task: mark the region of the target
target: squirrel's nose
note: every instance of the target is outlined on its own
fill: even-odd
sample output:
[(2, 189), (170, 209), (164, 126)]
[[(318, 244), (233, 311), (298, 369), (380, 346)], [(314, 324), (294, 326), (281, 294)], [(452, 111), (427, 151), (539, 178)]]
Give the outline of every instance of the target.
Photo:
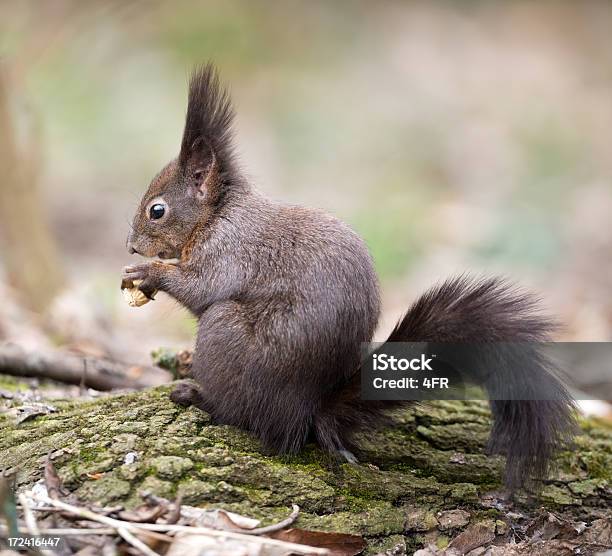
[(126, 242), (126, 246), (129, 253), (132, 254), (138, 253), (137, 249), (135, 248), (133, 243), (130, 237), (128, 237), (128, 239)]
[(128, 234), (128, 236), (126, 240), (126, 247), (129, 253), (132, 254), (138, 253), (138, 252), (134, 246), (133, 239), (133, 233), (131, 229)]

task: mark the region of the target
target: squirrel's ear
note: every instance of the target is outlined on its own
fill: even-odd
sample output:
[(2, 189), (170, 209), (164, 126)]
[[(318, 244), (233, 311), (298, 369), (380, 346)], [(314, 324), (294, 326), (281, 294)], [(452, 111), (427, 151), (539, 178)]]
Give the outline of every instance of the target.
[(198, 138), (192, 146), (189, 158), (186, 162), (188, 173), (194, 176), (194, 182), (189, 186), (195, 188), (196, 197), (200, 199), (208, 198), (215, 193), (219, 183), (219, 166), (217, 158), (212, 148), (207, 145), (202, 138)]

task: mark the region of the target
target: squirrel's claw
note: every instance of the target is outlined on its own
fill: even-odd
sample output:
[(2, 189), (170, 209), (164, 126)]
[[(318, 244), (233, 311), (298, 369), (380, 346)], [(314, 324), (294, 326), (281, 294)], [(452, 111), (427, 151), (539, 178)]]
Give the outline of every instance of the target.
[(355, 455), (351, 452), (345, 449), (341, 449), (343, 450), (338, 450), (338, 454), (343, 458), (350, 464), (358, 464), (359, 462)]
[(122, 282), (128, 283), (133, 282), (137, 280), (143, 280), (149, 275), (148, 268), (149, 265), (145, 264), (139, 264), (137, 265), (131, 265), (124, 267), (122, 274)]
[(154, 296), (157, 291), (157, 287), (151, 283), (151, 279), (145, 279), (142, 283), (138, 285), (138, 289), (150, 300), (154, 300)]

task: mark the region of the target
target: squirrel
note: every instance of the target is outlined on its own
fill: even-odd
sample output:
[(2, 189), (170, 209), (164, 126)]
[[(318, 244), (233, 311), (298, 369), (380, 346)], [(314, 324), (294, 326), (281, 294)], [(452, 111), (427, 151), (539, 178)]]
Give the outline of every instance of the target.
[[(388, 423), (388, 411), (414, 402), (362, 400), (360, 392), (361, 344), (372, 339), (380, 314), (379, 282), (366, 243), (347, 225), (323, 211), (271, 201), (253, 188), (238, 167), (233, 141), (233, 106), (213, 64), (196, 67), (190, 78), (186, 120), (179, 154), (154, 177), (135, 214), (127, 240), (128, 252), (156, 259), (124, 268), (123, 281), (143, 280), (139, 287), (149, 298), (158, 290), (171, 296), (198, 318), (198, 330), (192, 366), (193, 382), (180, 382), (171, 394), (172, 401), (183, 406), (193, 405), (210, 414), (214, 422), (236, 426), (254, 434), (268, 453), (296, 454), (310, 441), (316, 441), (323, 450), (355, 463), (354, 433)], [(501, 279), (463, 276), (449, 279), (420, 296), (393, 330), (387, 342), (460, 342), (485, 344), (495, 342), (541, 342), (549, 339), (555, 323), (539, 313), (535, 299)], [(565, 446), (574, 428), (573, 402), (562, 383), (551, 375), (548, 381), (557, 395), (547, 400), (491, 400), (493, 423), (487, 452), (506, 455), (505, 483), (512, 491), (534, 478), (544, 478), (554, 454)], [(549, 376), (549, 364), (535, 353), (527, 374), (508, 361), (496, 361), (498, 381), (539, 380)], [(474, 348), (475, 370), (478, 366), (478, 348)]]

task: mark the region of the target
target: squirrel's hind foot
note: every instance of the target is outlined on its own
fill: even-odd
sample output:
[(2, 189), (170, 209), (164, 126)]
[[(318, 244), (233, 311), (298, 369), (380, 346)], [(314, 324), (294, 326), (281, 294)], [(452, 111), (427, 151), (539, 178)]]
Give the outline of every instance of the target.
[(170, 394), (170, 399), (175, 403), (183, 407), (187, 407), (193, 405), (205, 411), (207, 411), (204, 406), (206, 405), (200, 390), (194, 383), (187, 381), (178, 383)]

